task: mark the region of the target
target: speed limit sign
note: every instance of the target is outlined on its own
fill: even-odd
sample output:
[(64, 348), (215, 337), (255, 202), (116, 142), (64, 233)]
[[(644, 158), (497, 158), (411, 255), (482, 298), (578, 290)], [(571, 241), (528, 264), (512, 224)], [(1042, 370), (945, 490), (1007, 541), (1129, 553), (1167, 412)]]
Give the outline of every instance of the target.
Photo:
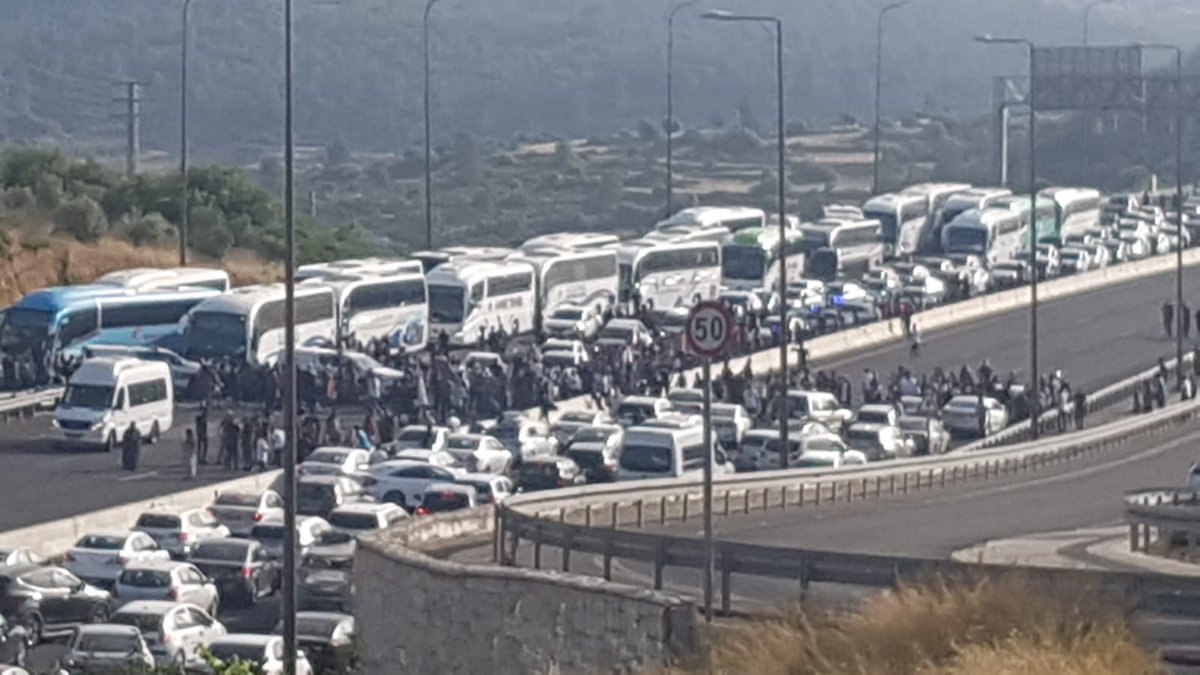
[(686, 342), (690, 351), (701, 357), (714, 358), (724, 355), (733, 345), (735, 325), (731, 313), (725, 305), (719, 302), (708, 301), (697, 304), (689, 313), (686, 326)]

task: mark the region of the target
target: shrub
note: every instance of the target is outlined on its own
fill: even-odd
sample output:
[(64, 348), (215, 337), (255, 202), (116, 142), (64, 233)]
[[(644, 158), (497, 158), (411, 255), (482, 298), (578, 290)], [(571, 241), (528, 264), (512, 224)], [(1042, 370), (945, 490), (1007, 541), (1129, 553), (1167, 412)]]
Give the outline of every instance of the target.
[(52, 218), (56, 232), (68, 235), (82, 242), (95, 242), (107, 232), (108, 222), (103, 210), (96, 201), (88, 197), (79, 197), (61, 205), (53, 211)]
[(161, 214), (154, 213), (143, 216), (130, 218), (123, 220), (117, 229), (117, 233), (131, 243), (138, 246), (162, 246), (176, 241), (178, 237), (178, 231), (176, 227), (168, 222)]

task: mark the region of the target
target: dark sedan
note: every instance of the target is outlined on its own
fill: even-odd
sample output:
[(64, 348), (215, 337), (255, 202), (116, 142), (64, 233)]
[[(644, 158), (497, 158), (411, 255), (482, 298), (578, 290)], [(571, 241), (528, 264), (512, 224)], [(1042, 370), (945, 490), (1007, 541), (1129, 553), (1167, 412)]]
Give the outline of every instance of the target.
[(37, 644), (44, 637), (69, 634), (82, 623), (97, 623), (106, 621), (114, 608), (111, 593), (86, 584), (66, 569), (55, 566), (0, 566), (0, 613), (9, 622), (23, 627), (27, 644), (31, 646)]
[(232, 538), (218, 538), (199, 542), (192, 549), (189, 560), (217, 584), (221, 598), (240, 602), (245, 605), (253, 605), (259, 599), (270, 595), (280, 588), (281, 582), (281, 567), (279, 562), (270, 556), (267, 550), (257, 541)]
[[(353, 671), (353, 649), (356, 630), (354, 617), (340, 612), (327, 612), (299, 611), (296, 616), (297, 635), (298, 641), (314, 668), (315, 672), (334, 674), (348, 673)], [(281, 621), (275, 628), (276, 634), (282, 634), (283, 626)]]

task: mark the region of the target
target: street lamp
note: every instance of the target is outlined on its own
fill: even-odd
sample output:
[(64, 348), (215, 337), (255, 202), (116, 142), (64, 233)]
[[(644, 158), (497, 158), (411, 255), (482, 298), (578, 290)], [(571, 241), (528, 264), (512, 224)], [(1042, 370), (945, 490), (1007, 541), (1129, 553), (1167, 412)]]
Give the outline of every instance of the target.
[(880, 193), (880, 153), (881, 133), (880, 126), (882, 53), (883, 23), (885, 17), (889, 12), (900, 9), (907, 4), (907, 0), (903, 0), (883, 7), (879, 12), (877, 18), (877, 32), (875, 74), (873, 148), (873, 174), (872, 191), (874, 195)]
[(1010, 101), (1002, 103), (999, 107), (998, 132), (998, 167), (999, 179), (998, 186), (1007, 187), (1009, 182), (1008, 173), (1008, 162), (1009, 152), (1008, 148), (1009, 130), (1009, 121), (1012, 115), (1012, 108), (1025, 108), (1028, 103)]
[(285, 305), (284, 326), (285, 332), (284, 383), (283, 402), (286, 445), (283, 455), (284, 546), (283, 555), (283, 578), (281, 584), (285, 675), (296, 675), (297, 635), (296, 610), (296, 476), (297, 416), (296, 361), (295, 357), (296, 335), (295, 277), (296, 269), (296, 228), (294, 207), (295, 143), (293, 119), (294, 105), (292, 17), (293, 0), (284, 0), (285, 60), (285, 121), (284, 126), (285, 154)]
[(432, 168), (431, 151), (430, 87), (430, 42), (429, 37), (430, 15), (431, 11), (438, 0), (427, 0), (424, 11), (423, 22), (424, 80), (424, 94), (423, 98), (424, 116), (424, 148), (425, 174), (424, 181), (426, 245), (427, 249), (433, 249), (432, 217), (432, 191), (431, 172)]
[(1036, 47), (1032, 41), (1024, 38), (1010, 37), (994, 37), (990, 35), (975, 36), (976, 41), (984, 44), (1023, 45), (1028, 49), (1029, 69), (1029, 92), (1027, 98), (1030, 122), (1029, 133), (1029, 188), (1031, 223), (1029, 234), (1030, 276), (1031, 301), (1030, 306), (1030, 360), (1031, 372), (1030, 376), (1031, 428), (1032, 436), (1035, 440), (1039, 435), (1039, 421), (1041, 409), (1038, 355), (1038, 267), (1036, 258), (1038, 238), (1037, 227), (1037, 209), (1036, 158), (1036, 112), (1034, 79)]
[(1085, 6), (1083, 14), (1083, 45), (1086, 46), (1089, 44), (1089, 27), (1090, 15), (1092, 11), (1096, 6), (1104, 4), (1111, 4), (1112, 0), (1093, 0)]
[(667, 64), (667, 114), (665, 126), (666, 136), (666, 169), (667, 173), (666, 188), (667, 217), (673, 213), (673, 135), (675, 127), (673, 112), (673, 53), (674, 47), (673, 26), (676, 15), (684, 9), (698, 4), (699, 0), (686, 0), (675, 5), (668, 17)]
[(180, 159), (181, 193), (179, 241), (179, 266), (187, 266), (187, 248), (189, 224), (188, 153), (188, 69), (189, 11), (191, 0), (183, 0), (182, 7), (181, 70), (181, 85), (180, 92), (181, 102), (180, 125)]
[(1174, 97), (1175, 113), (1174, 117), (1176, 154), (1175, 160), (1176, 181), (1177, 233), (1175, 286), (1176, 294), (1176, 358), (1177, 386), (1182, 387), (1183, 379), (1183, 328), (1190, 319), (1184, 312), (1183, 291), (1183, 193), (1182, 126), (1183, 122), (1182, 77), (1183, 52), (1179, 46), (1164, 44), (1140, 44), (1141, 49), (1156, 49), (1173, 51), (1175, 55)]

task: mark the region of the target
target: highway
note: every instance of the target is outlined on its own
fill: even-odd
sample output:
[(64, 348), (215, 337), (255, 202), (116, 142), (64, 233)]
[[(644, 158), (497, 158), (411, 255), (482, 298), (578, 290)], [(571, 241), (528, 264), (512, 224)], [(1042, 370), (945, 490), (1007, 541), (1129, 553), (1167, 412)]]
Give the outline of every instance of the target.
[[(6, 497), (0, 511), (0, 531), (60, 518), (195, 486), (181, 480), (178, 447), (180, 430), (168, 435), (160, 446), (145, 448), (143, 465), (135, 474), (119, 471), (116, 456), (60, 450), (55, 446), (48, 416), (0, 425), (0, 493)], [(1163, 274), (1042, 305), (1040, 355), (1043, 370), (1061, 369), (1074, 385), (1090, 392), (1149, 367), (1157, 357), (1173, 355), (1173, 343), (1161, 334), (1159, 307), (1173, 290), (1172, 275)], [(905, 363), (916, 372), (928, 372), (938, 366), (957, 369), (965, 363), (974, 367), (986, 356), (996, 371), (1028, 373), (1028, 312), (1022, 310), (925, 337), (921, 356), (910, 360), (906, 344), (895, 344), (829, 363), (816, 362), (814, 367), (833, 368), (849, 375), (857, 388), (863, 368), (873, 368), (882, 375)], [(202, 467), (201, 481), (211, 482), (235, 477), (210, 467)]]

